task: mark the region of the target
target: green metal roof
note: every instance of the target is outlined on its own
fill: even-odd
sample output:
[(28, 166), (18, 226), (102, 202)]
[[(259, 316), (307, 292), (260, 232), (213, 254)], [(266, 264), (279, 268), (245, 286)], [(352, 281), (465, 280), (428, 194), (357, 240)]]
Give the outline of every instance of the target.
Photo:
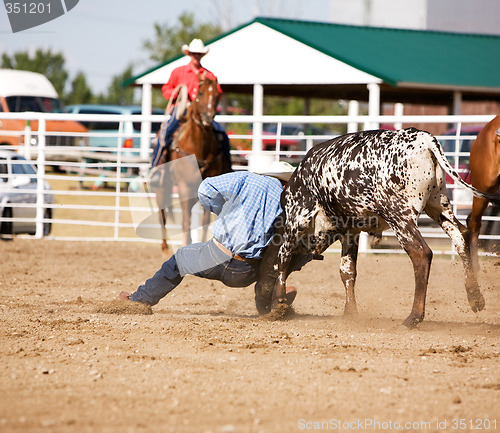
[[(450, 88), (455, 87), (500, 90), (500, 36), (386, 28), (369, 27), (261, 17), (240, 26), (205, 43), (209, 44), (227, 37), (243, 28), (256, 23), (260, 23), (364, 72), (380, 78), (389, 85), (394, 86), (405, 84)], [(180, 55), (126, 81), (124, 85), (132, 84), (137, 79), (182, 57)]]
[(370, 27), (355, 26), (326, 23), (268, 18), (258, 18), (254, 20), (360, 70), (383, 79), (386, 83), (394, 85), (401, 83), (416, 83), (430, 85), (500, 88), (500, 36)]

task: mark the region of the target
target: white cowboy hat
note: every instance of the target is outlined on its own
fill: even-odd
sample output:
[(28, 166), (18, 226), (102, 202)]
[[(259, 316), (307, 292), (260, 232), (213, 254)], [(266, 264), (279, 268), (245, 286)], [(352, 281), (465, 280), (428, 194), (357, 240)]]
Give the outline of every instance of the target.
[(255, 173), (268, 176), (274, 177), (287, 182), (290, 178), (295, 169), (292, 165), (284, 161), (274, 161), (263, 169), (256, 169)]
[(185, 44), (182, 47), (182, 51), (186, 56), (190, 53), (200, 53), (204, 55), (208, 53), (209, 49), (210, 48), (206, 47), (201, 39), (193, 39), (189, 45)]

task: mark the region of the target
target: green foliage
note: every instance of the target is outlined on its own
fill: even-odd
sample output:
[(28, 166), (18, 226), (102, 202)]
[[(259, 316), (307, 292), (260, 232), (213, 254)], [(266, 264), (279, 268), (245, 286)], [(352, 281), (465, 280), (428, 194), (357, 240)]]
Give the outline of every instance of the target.
[(162, 63), (180, 54), (182, 45), (187, 44), (193, 39), (197, 38), (201, 39), (205, 42), (216, 37), (222, 33), (221, 27), (206, 23), (199, 24), (195, 22), (194, 14), (185, 12), (178, 17), (178, 24), (171, 27), (166, 24), (155, 23), (154, 28), (154, 35), (152, 40), (147, 40), (143, 41), (143, 46), (145, 50), (149, 52), (149, 59), (155, 63)]
[(134, 98), (135, 88), (131, 86), (127, 87), (122, 86), (123, 82), (133, 77), (133, 66), (129, 65), (123, 73), (115, 76), (107, 90), (106, 94), (97, 96), (97, 103), (104, 104), (131, 105), (138, 102)]
[(84, 73), (79, 71), (71, 83), (71, 88), (67, 95), (65, 96), (64, 101), (66, 105), (77, 104), (88, 104), (94, 102), (95, 98), (88, 84)]

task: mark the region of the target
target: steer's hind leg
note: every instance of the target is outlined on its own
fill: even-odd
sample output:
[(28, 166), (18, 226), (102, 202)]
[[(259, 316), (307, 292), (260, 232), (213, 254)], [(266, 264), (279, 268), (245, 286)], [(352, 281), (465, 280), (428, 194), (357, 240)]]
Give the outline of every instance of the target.
[(413, 328), (424, 319), (425, 313), (425, 305), (428, 280), (432, 258), (432, 251), (427, 244), (420, 233), (417, 226), (416, 221), (412, 220), (402, 220), (400, 224), (393, 224), (389, 223), (395, 232), (398, 239), (402, 247), (409, 256), (413, 264), (415, 280), (415, 290), (413, 306), (410, 314), (403, 324), (409, 328)]
[(356, 268), (358, 249), (358, 235), (353, 240), (350, 233), (348, 233), (343, 237), (342, 244), (342, 254), (340, 262), (340, 276), (345, 288), (346, 294), (346, 301), (344, 311), (344, 315), (353, 315), (357, 314), (357, 307), (355, 297), (355, 284), (357, 272)]
[(475, 269), (471, 255), (471, 248), (470, 233), (467, 228), (459, 222), (451, 210), (451, 206), (446, 195), (442, 194), (438, 198), (429, 201), (425, 209), (426, 213), (435, 221), (440, 225), (445, 232), (450, 238), (457, 252), (461, 258), (464, 266), (465, 280), (465, 286), (469, 303), (474, 312), (482, 310), (486, 304), (483, 296), (480, 291)]

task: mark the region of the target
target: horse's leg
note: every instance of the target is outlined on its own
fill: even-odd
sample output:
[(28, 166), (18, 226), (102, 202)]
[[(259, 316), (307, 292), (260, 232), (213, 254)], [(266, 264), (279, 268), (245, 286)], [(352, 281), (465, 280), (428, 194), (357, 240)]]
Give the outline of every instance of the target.
[[(472, 186), (483, 192), (494, 194), (500, 186), (500, 144), (497, 131), (500, 126), (500, 116), (496, 116), (493, 120), (488, 123), (479, 133), (470, 150), (470, 160), (469, 167), (471, 175), (471, 182)], [(488, 205), (488, 200), (474, 197), (471, 213), (468, 217), (467, 223), (470, 233), (470, 244), (473, 267), (476, 272), (479, 270), (478, 249), (478, 241), (481, 225), (481, 219)]]
[(470, 214), (467, 219), (467, 223), (470, 234), (470, 248), (473, 268), (476, 273), (479, 271), (478, 246), (478, 239), (480, 231), (481, 226), (481, 222), (482, 216), (488, 205), (488, 200), (480, 198), (473, 197), (473, 201), (472, 210)]
[[(198, 199), (188, 199), (186, 200), (181, 200), (182, 219), (183, 241), (183, 246), (188, 245), (192, 243), (191, 230), (191, 225), (192, 209)], [(181, 197), (181, 194), (179, 190), (179, 197)]]
[[(479, 271), (479, 261), (478, 257), (479, 245), (478, 239), (480, 232), (482, 217), (488, 205), (488, 200), (483, 198), (473, 197), (472, 209), (470, 214), (467, 219), (467, 225), (470, 232), (470, 246), (473, 266), (476, 273)], [(492, 194), (495, 193), (500, 185), (499, 179), (497, 173), (493, 167), (485, 167), (478, 173), (477, 167), (474, 177), (472, 179), (472, 185), (481, 191)]]
[(165, 257), (169, 257), (173, 254), (168, 244), (166, 239), (167, 237), (166, 226), (165, 228), (166, 222), (166, 218), (164, 209), (159, 210), (160, 222), (160, 227), (162, 239), (161, 247), (163, 256)]

